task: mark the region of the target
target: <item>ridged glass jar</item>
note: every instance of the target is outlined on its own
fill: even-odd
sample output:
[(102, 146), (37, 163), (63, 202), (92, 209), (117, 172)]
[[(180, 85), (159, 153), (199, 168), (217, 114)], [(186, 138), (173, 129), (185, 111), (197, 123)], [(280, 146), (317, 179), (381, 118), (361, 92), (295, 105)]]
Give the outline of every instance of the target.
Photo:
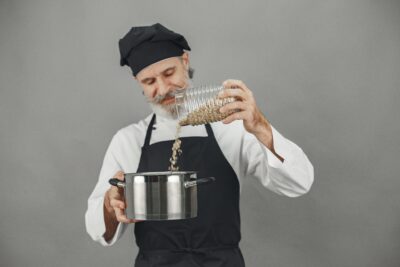
[(222, 120), (236, 111), (233, 111), (222, 113), (218, 111), (224, 105), (235, 101), (235, 97), (218, 98), (218, 94), (224, 89), (223, 86), (202, 86), (179, 90), (175, 92), (175, 106), (179, 121), (180, 126), (190, 125), (194, 126)]

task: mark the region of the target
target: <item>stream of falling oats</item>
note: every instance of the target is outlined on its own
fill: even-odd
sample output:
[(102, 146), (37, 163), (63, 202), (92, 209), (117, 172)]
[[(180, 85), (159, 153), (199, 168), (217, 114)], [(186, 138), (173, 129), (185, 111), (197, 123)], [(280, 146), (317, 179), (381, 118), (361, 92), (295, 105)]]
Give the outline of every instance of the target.
[(181, 145), (181, 141), (179, 138), (179, 134), (181, 129), (181, 125), (179, 124), (178, 123), (176, 131), (175, 140), (172, 147), (172, 155), (170, 159), (170, 164), (169, 171), (177, 171), (179, 170), (179, 166), (178, 168), (177, 163), (179, 156), (180, 155), (182, 154), (182, 150), (180, 149)]

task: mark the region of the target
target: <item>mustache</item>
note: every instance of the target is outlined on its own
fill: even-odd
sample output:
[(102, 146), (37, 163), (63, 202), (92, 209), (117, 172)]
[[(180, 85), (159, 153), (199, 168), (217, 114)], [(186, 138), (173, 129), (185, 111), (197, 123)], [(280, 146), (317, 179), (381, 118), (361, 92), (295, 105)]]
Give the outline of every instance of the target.
[(162, 101), (168, 98), (174, 98), (176, 95), (177, 94), (185, 90), (184, 88), (178, 88), (173, 91), (166, 93), (168, 94), (161, 95), (157, 95), (152, 99), (148, 99), (148, 101), (154, 104), (161, 104)]

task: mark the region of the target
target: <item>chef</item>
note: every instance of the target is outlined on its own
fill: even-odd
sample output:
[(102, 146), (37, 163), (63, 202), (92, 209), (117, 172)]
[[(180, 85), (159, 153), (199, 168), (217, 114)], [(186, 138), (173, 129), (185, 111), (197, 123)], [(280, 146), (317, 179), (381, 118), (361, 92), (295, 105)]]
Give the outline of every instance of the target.
[(88, 207), (85, 217), (87, 231), (92, 238), (105, 246), (113, 245), (122, 235), (127, 225), (133, 224), (136, 242), (139, 249), (135, 262), (135, 267), (166, 266), (188, 267), (195, 266), (218, 266), (241, 267), (246, 266), (239, 247), (241, 238), (239, 205), (240, 187), (244, 179), (257, 179), (262, 186), (278, 194), (293, 197), (302, 195), (309, 191), (314, 179), (313, 167), (301, 148), (281, 135), (270, 123), (261, 112), (250, 89), (240, 80), (227, 80), (223, 82), (224, 89), (219, 97), (234, 97), (238, 100), (221, 108), (221, 112), (239, 110), (220, 122), (197, 126), (183, 126), (180, 133), (183, 151), (178, 162), (179, 170), (196, 170), (199, 177), (216, 177), (215, 183), (198, 188), (198, 216), (192, 219), (161, 221), (137, 221), (127, 218), (124, 214), (125, 204), (122, 190), (108, 184), (108, 180), (112, 177), (123, 180), (123, 173), (155, 171), (167, 171), (173, 142), (176, 134), (177, 119), (174, 110), (174, 98), (167, 94), (179, 88), (188, 88), (191, 84), (192, 70), (189, 63), (189, 45), (184, 37), (158, 23), (150, 26), (133, 27), (119, 42), (121, 66), (129, 66), (135, 79), (143, 90), (144, 96), (149, 103), (153, 113), (139, 122), (126, 126), (115, 133), (106, 152), (98, 181), (88, 201)]

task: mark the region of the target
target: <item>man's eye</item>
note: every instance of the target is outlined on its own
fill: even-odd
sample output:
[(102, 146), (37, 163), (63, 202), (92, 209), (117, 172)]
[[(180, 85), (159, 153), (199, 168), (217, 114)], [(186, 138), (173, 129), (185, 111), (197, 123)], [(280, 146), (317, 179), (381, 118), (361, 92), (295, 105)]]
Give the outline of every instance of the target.
[(175, 72), (171, 71), (170, 72), (166, 72), (165, 75), (166, 76), (170, 76)]

